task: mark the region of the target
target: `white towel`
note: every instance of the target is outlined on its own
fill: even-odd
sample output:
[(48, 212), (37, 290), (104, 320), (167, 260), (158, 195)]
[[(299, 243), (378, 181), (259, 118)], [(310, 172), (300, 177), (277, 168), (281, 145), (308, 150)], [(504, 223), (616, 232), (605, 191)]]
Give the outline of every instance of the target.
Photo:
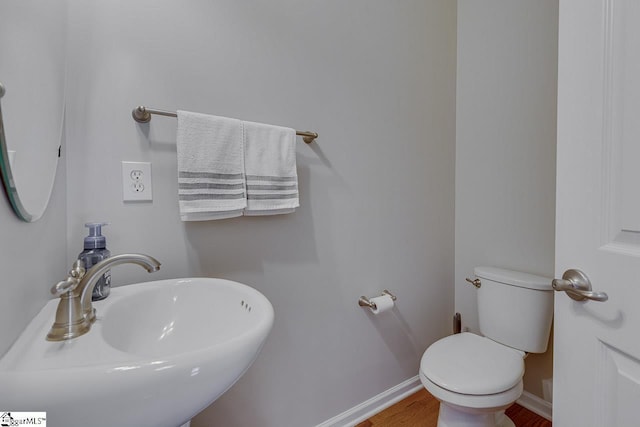
[(240, 216), (247, 204), (245, 188), (243, 136), (243, 123), (239, 120), (177, 110), (178, 123), (177, 132), (178, 188), (180, 214), (182, 221), (196, 221), (227, 218)]
[(296, 166), (296, 134), (295, 129), (244, 121), (244, 132), (245, 167), (247, 196), (247, 205), (244, 215), (265, 215), (291, 213), (299, 206), (298, 185)]

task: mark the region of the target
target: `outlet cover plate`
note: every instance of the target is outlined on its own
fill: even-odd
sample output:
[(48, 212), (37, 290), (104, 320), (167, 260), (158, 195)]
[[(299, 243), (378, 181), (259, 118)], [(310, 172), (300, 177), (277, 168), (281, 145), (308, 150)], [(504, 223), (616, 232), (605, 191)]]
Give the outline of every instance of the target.
[(122, 161), (122, 173), (123, 195), (123, 201), (153, 201), (152, 190), (151, 162), (140, 162)]

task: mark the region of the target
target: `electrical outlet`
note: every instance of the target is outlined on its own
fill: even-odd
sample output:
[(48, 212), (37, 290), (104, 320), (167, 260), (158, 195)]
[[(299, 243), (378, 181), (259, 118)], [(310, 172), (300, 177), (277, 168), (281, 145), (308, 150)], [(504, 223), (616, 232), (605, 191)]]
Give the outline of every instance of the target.
[[(131, 179), (137, 182), (141, 180), (143, 176), (143, 171), (139, 169), (132, 169), (130, 175)], [(131, 163), (133, 162), (128, 162)]]
[(122, 161), (122, 173), (123, 195), (123, 201), (152, 201), (152, 190), (151, 167), (151, 162), (136, 162)]

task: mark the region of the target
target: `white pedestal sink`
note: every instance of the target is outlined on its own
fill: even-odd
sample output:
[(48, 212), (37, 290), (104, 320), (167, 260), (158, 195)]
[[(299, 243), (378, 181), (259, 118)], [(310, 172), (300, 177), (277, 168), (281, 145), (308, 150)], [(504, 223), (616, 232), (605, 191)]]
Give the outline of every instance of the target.
[(57, 300), (50, 301), (32, 321), (0, 362), (0, 409), (10, 411), (46, 411), (49, 426), (110, 427), (117, 425), (123, 427), (176, 427), (186, 422), (215, 400), (236, 382), (254, 361), (272, 327), (274, 315), (272, 305), (261, 293), (243, 284), (222, 279), (192, 278), (155, 281), (115, 288), (106, 300), (94, 303), (98, 319), (86, 335), (64, 342), (48, 342), (45, 338), (54, 318)]

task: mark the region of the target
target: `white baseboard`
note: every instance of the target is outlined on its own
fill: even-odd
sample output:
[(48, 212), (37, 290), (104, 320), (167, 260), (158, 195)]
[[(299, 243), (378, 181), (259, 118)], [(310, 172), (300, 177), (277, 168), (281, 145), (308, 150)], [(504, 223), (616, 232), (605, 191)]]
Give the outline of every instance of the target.
[[(398, 385), (391, 388), (354, 407), (316, 426), (317, 427), (352, 427), (389, 407), (410, 395), (422, 389), (423, 388), (418, 375)], [(517, 403), (529, 410), (551, 421), (552, 419), (552, 404), (526, 391), (524, 391)]]
[(520, 398), (516, 402), (520, 405), (529, 410), (545, 418), (550, 421), (552, 420), (552, 404), (545, 400), (526, 391), (524, 391)]
[(378, 413), (408, 396), (418, 391), (423, 388), (418, 375), (398, 385), (391, 388), (352, 408), (316, 426), (317, 427), (352, 427)]

